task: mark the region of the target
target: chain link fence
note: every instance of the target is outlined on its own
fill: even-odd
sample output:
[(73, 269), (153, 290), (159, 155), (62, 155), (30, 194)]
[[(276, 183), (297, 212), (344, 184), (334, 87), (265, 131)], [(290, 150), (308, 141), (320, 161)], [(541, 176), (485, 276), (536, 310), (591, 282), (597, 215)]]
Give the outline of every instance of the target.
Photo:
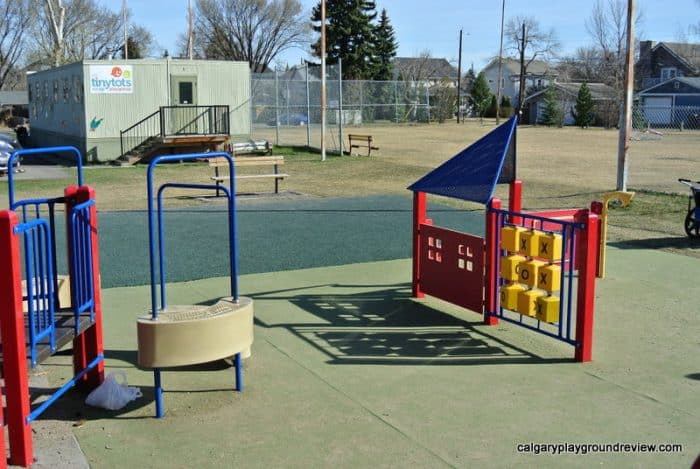
[(633, 127), (638, 130), (651, 129), (688, 130), (700, 130), (700, 106), (660, 106), (656, 105), (640, 104), (633, 107)]
[[(430, 88), (426, 83), (407, 81), (375, 81), (341, 80), (341, 66), (327, 66), (326, 79), (326, 147), (328, 151), (337, 152), (344, 150), (343, 141), (351, 128), (370, 125), (393, 124), (416, 122), (431, 122)], [(278, 145), (296, 145), (321, 148), (321, 71), (319, 66), (305, 66), (286, 71), (255, 74), (251, 76), (251, 126), (253, 139), (264, 138)]]

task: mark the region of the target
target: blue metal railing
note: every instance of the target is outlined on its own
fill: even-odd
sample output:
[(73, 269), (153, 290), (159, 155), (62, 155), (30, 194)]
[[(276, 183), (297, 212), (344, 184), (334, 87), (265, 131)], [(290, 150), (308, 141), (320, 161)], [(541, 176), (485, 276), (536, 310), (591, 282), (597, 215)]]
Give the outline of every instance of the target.
[(24, 265), (26, 282), (26, 295), (31, 367), (37, 366), (37, 346), (41, 341), (48, 340), (52, 353), (56, 350), (55, 333), (55, 314), (56, 296), (55, 291), (54, 260), (51, 254), (52, 238), (48, 221), (41, 219), (37, 219), (17, 225), (14, 230), (16, 235), (23, 235), (24, 247)]
[[(586, 226), (582, 223), (499, 209), (488, 208), (488, 211), (496, 214), (496, 237), (494, 244), (496, 251), (496, 259), (500, 260), (502, 255), (508, 252), (501, 248), (501, 229), (506, 225), (527, 227), (546, 226), (543, 231), (562, 235), (562, 243), (560, 261), (559, 320), (553, 324), (546, 323), (531, 317), (515, 313), (510, 313), (501, 306), (499, 293), (495, 291), (495, 311), (486, 312), (505, 321), (509, 322), (559, 340), (574, 346), (578, 345), (575, 336), (575, 324), (576, 318), (573, 311), (574, 279), (577, 233)], [(499, 268), (495, 267), (492, 274), (494, 283), (499, 289), (507, 283), (500, 275)], [(515, 218), (519, 223), (512, 223)]]
[(94, 322), (94, 292), (92, 246), (92, 229), (90, 215), (91, 208), (96, 205), (94, 200), (89, 200), (73, 207), (70, 220), (71, 244), (71, 270), (72, 307), (75, 317), (75, 333), (79, 334), (80, 320), (80, 315), (85, 312), (89, 312), (90, 322)]
[[(158, 156), (150, 162), (147, 173), (147, 182), (149, 241), (150, 275), (151, 285), (151, 316), (153, 320), (158, 319), (158, 311), (166, 308), (166, 290), (162, 197), (164, 190), (171, 187), (189, 189), (216, 190), (224, 190), (228, 200), (229, 257), (230, 261), (230, 283), (231, 295), (234, 301), (238, 303), (237, 256), (236, 225), (235, 216), (235, 170), (232, 157), (227, 153), (219, 152), (217, 153), (205, 153), (165, 156)], [(228, 162), (230, 175), (228, 188), (216, 185), (195, 184), (187, 183), (167, 183), (160, 186), (157, 195), (157, 207), (154, 211), (154, 190), (153, 179), (155, 168), (160, 163), (193, 160), (218, 157), (226, 158)], [(156, 417), (163, 418), (163, 393), (160, 368), (154, 368), (154, 389), (156, 408)], [(242, 390), (240, 354), (237, 354), (235, 360), (238, 389)], [(156, 281), (156, 264), (159, 269), (159, 281)], [(160, 286), (160, 307), (158, 303), (158, 286)]]
[[(13, 152), (8, 163), (8, 167), (12, 167), (13, 162), (21, 157), (31, 155), (39, 155), (56, 154), (60, 153), (64, 154), (68, 154), (75, 158), (77, 170), (77, 186), (83, 186), (82, 163), (82, 156), (77, 148), (70, 146), (59, 146), (57, 147), (50, 147), (30, 149), (23, 149)], [(11, 210), (15, 210), (15, 199), (14, 176), (12, 171), (8, 171), (9, 206)]]

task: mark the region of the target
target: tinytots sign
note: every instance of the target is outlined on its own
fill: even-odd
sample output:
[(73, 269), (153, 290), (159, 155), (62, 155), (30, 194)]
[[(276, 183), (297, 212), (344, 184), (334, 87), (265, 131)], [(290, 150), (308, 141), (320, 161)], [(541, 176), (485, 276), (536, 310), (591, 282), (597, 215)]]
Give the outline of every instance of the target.
[(89, 68), (90, 82), (90, 93), (102, 93), (129, 94), (133, 92), (133, 70), (131, 65), (116, 66), (92, 65)]

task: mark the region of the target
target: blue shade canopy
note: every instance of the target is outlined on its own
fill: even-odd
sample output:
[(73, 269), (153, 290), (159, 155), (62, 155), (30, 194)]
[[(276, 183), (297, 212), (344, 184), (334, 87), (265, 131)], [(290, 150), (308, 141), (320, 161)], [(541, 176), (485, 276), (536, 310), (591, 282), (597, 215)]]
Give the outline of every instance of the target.
[[(411, 185), (407, 189), (417, 192), (422, 192), (486, 204), (491, 198), (498, 182), (505, 183), (515, 179), (515, 139), (517, 123), (515, 116), (510, 119)], [(506, 174), (501, 174), (504, 169)]]

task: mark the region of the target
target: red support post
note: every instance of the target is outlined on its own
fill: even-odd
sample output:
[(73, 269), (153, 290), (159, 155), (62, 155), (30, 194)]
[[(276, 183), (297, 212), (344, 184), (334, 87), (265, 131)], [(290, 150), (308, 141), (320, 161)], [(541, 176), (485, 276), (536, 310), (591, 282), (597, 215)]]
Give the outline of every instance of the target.
[[(487, 210), (486, 215), (486, 225), (485, 240), (486, 244), (485, 253), (485, 273), (486, 277), (485, 286), (485, 301), (484, 324), (493, 326), (499, 323), (498, 317), (487, 313), (495, 312), (497, 303), (496, 296), (498, 293), (498, 282), (496, 278), (496, 271), (493, 269), (498, 269), (498, 247), (496, 244), (498, 226), (497, 219), (497, 214)], [(493, 198), (489, 204), (489, 208), (497, 209), (501, 209), (501, 200), (497, 198)]]
[(422, 192), (414, 192), (413, 207), (413, 257), (412, 280), (412, 296), (415, 298), (422, 298), (426, 295), (421, 291), (420, 284), (421, 275), (420, 268), (420, 254), (421, 240), (420, 225), (426, 222), (427, 210), (427, 202), (426, 193)]
[(592, 201), (591, 204), (591, 212), (599, 216), (599, 220), (598, 239), (600, 240), (597, 247), (596, 252), (596, 276), (599, 277), (601, 272), (600, 266), (602, 259), (601, 250), (605, 248), (601, 244), (603, 241), (603, 223), (607, 221), (602, 217), (603, 209), (603, 203), (598, 201)]
[[(104, 352), (101, 300), (98, 233), (97, 214), (96, 208), (93, 204), (90, 210), (93, 286), (94, 314), (95, 322), (87, 329), (73, 340), (73, 357), (74, 373), (76, 374), (86, 368), (88, 364)], [(104, 378), (104, 362), (102, 361), (82, 378), (77, 384), (81, 389), (88, 391), (93, 389), (101, 384)], [(94, 188), (87, 186), (82, 186), (75, 191), (75, 205), (95, 198)]]
[(17, 215), (12, 211), (1, 211), (0, 216), (0, 256), (3, 260), (3, 265), (0, 269), (0, 332), (2, 340), (3, 364), (7, 410), (7, 418), (10, 452), (10, 464), (28, 467), (33, 461), (32, 436), (31, 426), (26, 421), (30, 410), (24, 314), (22, 304), (20, 244), (18, 237), (13, 233), (18, 221)]
[(514, 212), (522, 212), (522, 181), (516, 178), (509, 186), (509, 211)]
[(593, 325), (594, 318), (595, 282), (597, 271), (596, 267), (599, 241), (599, 220), (597, 215), (586, 210), (582, 210), (577, 216), (576, 221), (586, 224), (579, 234), (578, 245), (582, 248), (578, 251), (582, 256), (579, 263), (579, 275), (577, 291), (576, 338), (578, 345), (575, 350), (575, 361), (580, 362), (588, 362), (592, 360)]
[[(0, 469), (6, 469), (6, 455), (5, 438), (5, 434), (4, 430), (5, 426), (3, 411), (3, 406), (0, 402)], [(2, 397), (2, 392), (0, 392), (0, 400)]]

